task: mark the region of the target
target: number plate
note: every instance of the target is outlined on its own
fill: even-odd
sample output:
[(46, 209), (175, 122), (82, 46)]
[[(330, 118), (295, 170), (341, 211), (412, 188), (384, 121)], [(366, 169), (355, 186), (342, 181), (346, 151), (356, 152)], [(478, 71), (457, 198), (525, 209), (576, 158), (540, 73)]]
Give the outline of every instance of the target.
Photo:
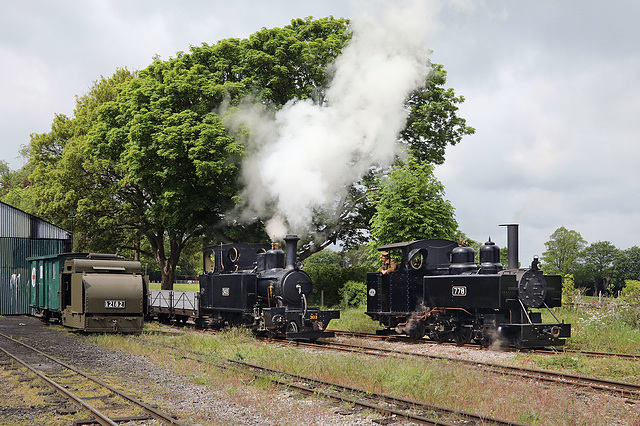
[(126, 305), (124, 300), (105, 300), (105, 308), (112, 309), (124, 309)]
[(453, 286), (452, 289), (452, 295), (455, 296), (466, 296), (467, 294), (467, 287), (465, 286)]
[(310, 320), (316, 320), (318, 319), (318, 315), (314, 313), (309, 315)]

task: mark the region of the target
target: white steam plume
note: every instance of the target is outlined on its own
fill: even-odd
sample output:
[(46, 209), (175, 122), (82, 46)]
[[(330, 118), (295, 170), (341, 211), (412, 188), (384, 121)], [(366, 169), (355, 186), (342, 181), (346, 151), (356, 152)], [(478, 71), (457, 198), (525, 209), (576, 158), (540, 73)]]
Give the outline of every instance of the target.
[(318, 208), (329, 207), (374, 165), (388, 166), (398, 152), (397, 135), (405, 125), (407, 114), (403, 104), (410, 92), (424, 84), (428, 73), (428, 51), (425, 41), (429, 25), (424, 0), (402, 9), (385, 9), (382, 16), (368, 16), (352, 19), (353, 38), (335, 62), (335, 75), (326, 93), (327, 105), (316, 105), (310, 100), (295, 100), (289, 102), (273, 117), (244, 110), (234, 116), (250, 128), (251, 138), (247, 151), (249, 155), (242, 166), (246, 187), (243, 197), (249, 204), (249, 214), (271, 219), (267, 231), (278, 238), (286, 230), (285, 221), (293, 232), (304, 232), (310, 224), (314, 213)]

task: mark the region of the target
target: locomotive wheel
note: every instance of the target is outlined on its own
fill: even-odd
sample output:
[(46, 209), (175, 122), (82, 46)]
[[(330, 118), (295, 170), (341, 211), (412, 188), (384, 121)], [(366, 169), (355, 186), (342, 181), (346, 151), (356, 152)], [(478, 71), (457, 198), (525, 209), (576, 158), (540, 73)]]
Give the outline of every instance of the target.
[(483, 335), (481, 339), (475, 339), (477, 343), (486, 348), (490, 347), (493, 343), (494, 343), (495, 339), (488, 335), (484, 334)]
[(522, 336), (519, 334), (513, 338), (512, 341), (513, 346), (517, 349), (522, 349), (523, 347), (523, 345)]
[(449, 333), (445, 332), (436, 332), (434, 331), (429, 333), (429, 337), (430, 339), (439, 343), (442, 343), (446, 341)]
[(286, 332), (289, 333), (297, 333), (299, 332), (299, 328), (297, 323), (294, 321), (290, 321), (287, 325)]
[(462, 328), (452, 333), (453, 334), (453, 338), (455, 342), (458, 346), (462, 346), (469, 343), (471, 341), (472, 335), (472, 330), (469, 328)]
[(423, 324), (421, 323), (415, 323), (409, 330), (409, 338), (418, 340), (423, 338), (425, 334), (425, 329)]

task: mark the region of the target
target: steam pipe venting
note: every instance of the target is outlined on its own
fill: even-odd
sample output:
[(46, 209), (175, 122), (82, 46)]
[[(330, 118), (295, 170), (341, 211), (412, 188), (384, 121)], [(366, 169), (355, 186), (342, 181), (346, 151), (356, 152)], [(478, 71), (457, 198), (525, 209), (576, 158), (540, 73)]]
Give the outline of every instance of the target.
[(499, 226), (507, 226), (507, 240), (508, 258), (508, 262), (507, 269), (519, 269), (519, 239), (518, 232), (519, 224), (503, 224)]
[(300, 238), (296, 235), (287, 235), (284, 239), (286, 246), (286, 269), (293, 269), (296, 267), (297, 259), (297, 243)]

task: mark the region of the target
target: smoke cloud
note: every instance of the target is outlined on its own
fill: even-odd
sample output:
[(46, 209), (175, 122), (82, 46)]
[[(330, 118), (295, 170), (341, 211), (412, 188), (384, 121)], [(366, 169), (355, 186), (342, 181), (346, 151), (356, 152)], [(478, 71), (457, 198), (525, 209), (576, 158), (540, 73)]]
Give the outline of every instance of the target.
[(243, 164), (243, 176), (246, 187), (242, 197), (248, 204), (245, 214), (268, 219), (268, 233), (280, 237), (288, 231), (301, 233), (307, 230), (318, 209), (330, 209), (343, 194), (373, 166), (389, 166), (400, 153), (397, 142), (397, 135), (405, 125), (407, 114), (403, 103), (411, 92), (424, 84), (429, 71), (428, 50), (425, 42), (429, 25), (425, 1), (419, 1), (401, 9), (394, 5), (379, 16), (368, 15), (354, 18), (352, 22), (353, 36), (349, 44), (335, 62), (334, 76), (326, 93), (326, 104), (318, 105), (309, 100), (292, 100), (273, 116), (260, 111), (258, 107), (242, 108), (234, 116), (235, 125), (242, 123), (251, 130), (247, 148), (248, 156)]

